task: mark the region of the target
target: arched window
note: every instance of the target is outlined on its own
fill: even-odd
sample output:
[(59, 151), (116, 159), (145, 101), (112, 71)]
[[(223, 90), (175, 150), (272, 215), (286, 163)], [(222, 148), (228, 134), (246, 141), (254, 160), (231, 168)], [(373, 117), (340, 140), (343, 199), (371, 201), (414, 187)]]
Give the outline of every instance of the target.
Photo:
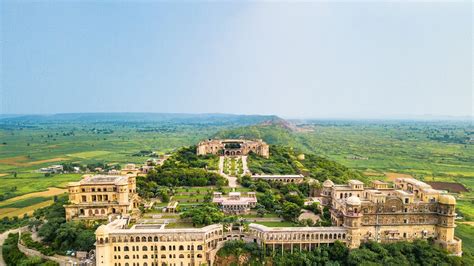
[(147, 246), (143, 246), (142, 249), (142, 251), (147, 251)]
[(152, 237), (150, 235), (148, 238), (148, 242), (152, 242)]
[(202, 254), (198, 254), (197, 257), (198, 258), (202, 258)]
[(184, 256), (185, 255), (181, 254), (180, 253), (179, 258), (184, 258)]
[(145, 253), (143, 256), (143, 259), (147, 259), (148, 257)]
[(166, 248), (163, 244), (160, 248), (162, 251), (166, 250)]
[(202, 245), (198, 245), (197, 248), (197, 250), (202, 250)]
[(141, 240), (142, 242), (146, 242), (147, 240), (147, 239), (144, 235)]
[(179, 248), (179, 250), (184, 250), (184, 246), (182, 245), (180, 245)]
[(128, 246), (124, 246), (124, 251), (129, 251), (129, 247)]
[(166, 259), (166, 255), (162, 254), (161, 257), (162, 259)]
[(129, 259), (129, 257), (130, 256), (126, 255), (125, 254), (124, 259)]
[(154, 239), (155, 242), (158, 242), (159, 241), (157, 236), (155, 236)]

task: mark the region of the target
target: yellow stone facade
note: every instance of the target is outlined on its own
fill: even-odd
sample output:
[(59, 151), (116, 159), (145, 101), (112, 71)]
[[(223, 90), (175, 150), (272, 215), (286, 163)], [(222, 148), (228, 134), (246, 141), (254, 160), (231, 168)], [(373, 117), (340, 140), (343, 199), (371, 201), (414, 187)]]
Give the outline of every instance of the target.
[(397, 178), (394, 183), (394, 187), (389, 187), (387, 183), (375, 181), (371, 188), (365, 188), (362, 182), (353, 179), (346, 185), (336, 185), (328, 180), (324, 182), (321, 194), (321, 202), (330, 208), (333, 225), (347, 227), (349, 248), (357, 248), (361, 242), (370, 240), (384, 243), (398, 241), (408, 241), (431, 238), (443, 248), (456, 255), (462, 254), (461, 245), (462, 241), (454, 236), (455, 205), (456, 201), (454, 197), (433, 189), (428, 184), (412, 178)]
[(365, 188), (362, 182), (353, 179), (344, 185), (336, 185), (329, 180), (324, 182), (319, 201), (330, 208), (333, 226), (325, 227), (268, 227), (257, 224), (250, 224), (246, 230), (242, 227), (238, 229), (217, 224), (199, 228), (168, 229), (163, 225), (135, 225), (129, 228), (127, 219), (123, 218), (98, 228), (96, 232), (96, 265), (131, 266), (159, 266), (163, 265), (176, 266), (213, 265), (217, 252), (227, 240), (238, 239), (259, 244), (264, 249), (275, 253), (292, 252), (296, 250), (313, 250), (320, 245), (330, 245), (337, 241), (344, 243), (350, 248), (357, 248), (362, 243), (369, 240), (385, 243), (433, 238), (434, 242), (454, 255), (461, 255), (461, 240), (454, 236), (455, 205), (456, 201), (454, 197), (432, 189), (429, 185), (414, 179), (396, 179), (394, 188), (378, 180), (369, 188)]
[(129, 213), (138, 209), (139, 198), (136, 192), (136, 183), (135, 176), (129, 175), (85, 175), (81, 181), (69, 183), (68, 187), (69, 197), (69, 204), (64, 206), (66, 211), (66, 220), (81, 219), (107, 219), (109, 214), (114, 214), (121, 215)]
[(96, 265), (101, 266), (156, 266), (160, 265), (175, 266), (202, 265), (212, 264), (215, 256), (215, 251), (219, 248), (218, 244), (223, 242), (223, 226), (219, 224), (212, 225), (201, 228), (165, 229), (163, 225), (135, 225), (128, 229), (128, 219), (118, 219), (106, 225), (101, 225), (96, 232)]
[(260, 139), (254, 140), (232, 139), (210, 139), (203, 141), (199, 142), (196, 151), (197, 155), (214, 154), (218, 155), (235, 156), (246, 155), (252, 152), (263, 157), (268, 158), (270, 154), (269, 153), (269, 145)]

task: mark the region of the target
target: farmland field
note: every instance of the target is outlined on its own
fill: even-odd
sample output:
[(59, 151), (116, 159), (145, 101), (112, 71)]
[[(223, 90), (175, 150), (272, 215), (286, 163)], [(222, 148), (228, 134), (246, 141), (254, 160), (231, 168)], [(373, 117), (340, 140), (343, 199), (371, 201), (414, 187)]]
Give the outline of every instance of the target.
[[(50, 205), (52, 196), (61, 194), (68, 182), (80, 180), (81, 174), (54, 174), (49, 176), (36, 172), (39, 168), (67, 162), (84, 164), (97, 163), (136, 163), (140, 164), (150, 157), (140, 155), (143, 151), (165, 154), (184, 146), (194, 145), (204, 139), (215, 137), (234, 137), (261, 138), (269, 143), (292, 147), (304, 153), (313, 153), (327, 157), (363, 173), (367, 178), (392, 180), (398, 177), (413, 177), (426, 181), (459, 183), (469, 190), (457, 196), (459, 214), (467, 221), (474, 221), (474, 146), (472, 140), (474, 133), (472, 124), (468, 122), (427, 122), (313, 121), (297, 122), (299, 128), (305, 130), (292, 130), (280, 124), (253, 125), (208, 123), (194, 123), (128, 122), (78, 122), (44, 123), (36, 122), (4, 123), (0, 122), (0, 195), (4, 200), (0, 202), (0, 217), (22, 215), (42, 206)], [(202, 202), (208, 188), (179, 188), (173, 199), (181, 202), (184, 206), (198, 202)], [(468, 233), (471, 225), (462, 224), (459, 228), (459, 235), (468, 243), (472, 242), (472, 235)]]

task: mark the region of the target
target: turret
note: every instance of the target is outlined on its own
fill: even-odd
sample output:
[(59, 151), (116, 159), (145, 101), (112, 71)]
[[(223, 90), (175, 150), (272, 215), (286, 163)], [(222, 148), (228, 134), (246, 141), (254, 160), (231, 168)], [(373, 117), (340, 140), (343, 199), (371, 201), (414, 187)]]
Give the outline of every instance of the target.
[(349, 248), (355, 248), (359, 247), (361, 242), (360, 229), (362, 220), (361, 207), (361, 200), (356, 196), (352, 196), (346, 199), (345, 208), (343, 212), (344, 218), (344, 222), (343, 226), (348, 229), (348, 243)]
[(457, 254), (462, 254), (461, 245), (461, 240), (454, 237), (454, 233), (455, 223), (455, 210), (456, 200), (453, 196), (444, 194), (439, 196), (437, 214), (438, 212), (439, 221), (436, 227), (436, 232), (437, 234), (436, 241), (442, 248), (447, 250), (452, 253)]

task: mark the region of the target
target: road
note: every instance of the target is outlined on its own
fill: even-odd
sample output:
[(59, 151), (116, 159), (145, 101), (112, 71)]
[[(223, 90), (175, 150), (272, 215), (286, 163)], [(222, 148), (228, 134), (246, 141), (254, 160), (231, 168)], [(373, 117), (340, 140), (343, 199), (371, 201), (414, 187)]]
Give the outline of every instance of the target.
[(0, 235), (0, 266), (4, 266), (7, 264), (4, 262), (3, 255), (3, 244), (6, 239), (10, 233), (17, 233), (20, 231), (26, 230), (27, 227), (19, 227), (21, 228), (12, 229), (5, 232)]

